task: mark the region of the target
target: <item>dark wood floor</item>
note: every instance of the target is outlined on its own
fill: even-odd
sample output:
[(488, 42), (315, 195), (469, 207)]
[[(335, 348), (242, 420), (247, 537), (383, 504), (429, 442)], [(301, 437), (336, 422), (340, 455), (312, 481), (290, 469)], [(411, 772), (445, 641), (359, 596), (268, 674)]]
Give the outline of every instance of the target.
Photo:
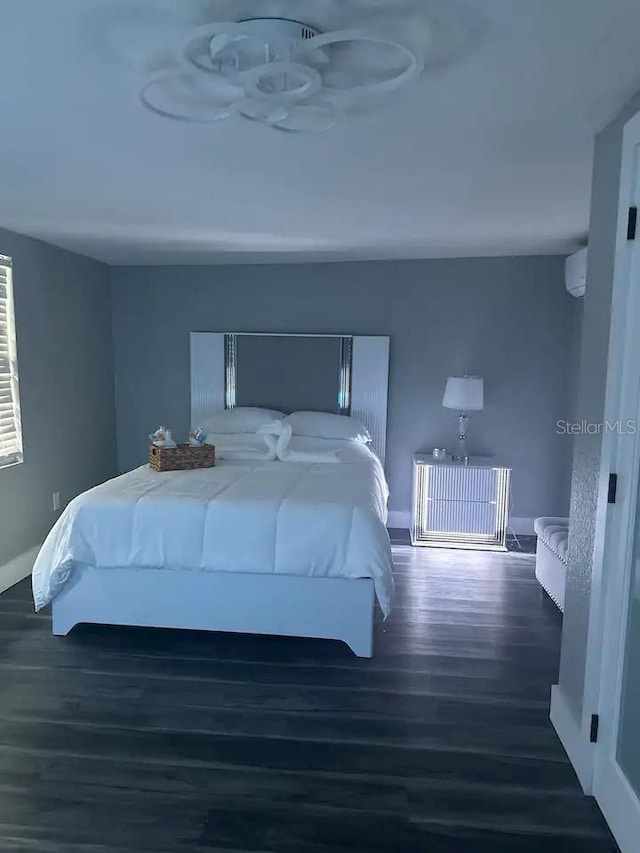
[(263, 853), (372, 853), (513, 852), (611, 853), (615, 848), (595, 803), (583, 795), (548, 719), (549, 690), (557, 675), (561, 616), (533, 579), (534, 557), (522, 554), (486, 555), (395, 546), (397, 605), (387, 625), (378, 624), (375, 660), (358, 660), (342, 645), (330, 642), (80, 626), (69, 638), (52, 638), (48, 615), (33, 615), (27, 582), (0, 596), (0, 851), (54, 853), (131, 853), (135, 851), (259, 851)]

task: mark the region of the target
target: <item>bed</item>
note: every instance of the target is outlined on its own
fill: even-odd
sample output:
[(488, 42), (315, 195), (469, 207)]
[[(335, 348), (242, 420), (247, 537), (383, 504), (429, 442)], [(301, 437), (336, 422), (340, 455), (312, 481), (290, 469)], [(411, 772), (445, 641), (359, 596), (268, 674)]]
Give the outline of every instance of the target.
[[(372, 446), (350, 442), (329, 442), (340, 464), (287, 461), (222, 461), (214, 469), (156, 474), (145, 465), (84, 493), (69, 504), (46, 540), (34, 566), (33, 584), (36, 609), (52, 604), (53, 634), (66, 635), (79, 622), (324, 638), (344, 641), (359, 657), (372, 657), (376, 602), (385, 617), (394, 602), (391, 551), (386, 527), (388, 490), (383, 467), (388, 369), (388, 338), (340, 338), (336, 410), (356, 413), (372, 430)], [(192, 423), (198, 423), (210, 409), (235, 406), (241, 395), (237, 380), (238, 352), (231, 351), (235, 334), (199, 333), (192, 335)]]

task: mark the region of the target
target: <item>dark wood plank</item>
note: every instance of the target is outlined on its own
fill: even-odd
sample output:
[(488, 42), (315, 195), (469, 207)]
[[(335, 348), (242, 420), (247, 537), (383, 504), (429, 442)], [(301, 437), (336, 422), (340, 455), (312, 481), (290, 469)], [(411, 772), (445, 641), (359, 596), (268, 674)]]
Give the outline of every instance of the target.
[(358, 660), (340, 643), (311, 640), (83, 626), (66, 638), (52, 638), (48, 614), (34, 614), (26, 581), (0, 596), (0, 850), (21, 853), (140, 853), (184, 851), (290, 853), (489, 851), (611, 853), (616, 849), (594, 801), (584, 797), (548, 719), (549, 690), (557, 677), (561, 616), (535, 582), (533, 557), (520, 553), (492, 554), (416, 549), (395, 546), (397, 605), (389, 619), (376, 624), (376, 656), (372, 661)]

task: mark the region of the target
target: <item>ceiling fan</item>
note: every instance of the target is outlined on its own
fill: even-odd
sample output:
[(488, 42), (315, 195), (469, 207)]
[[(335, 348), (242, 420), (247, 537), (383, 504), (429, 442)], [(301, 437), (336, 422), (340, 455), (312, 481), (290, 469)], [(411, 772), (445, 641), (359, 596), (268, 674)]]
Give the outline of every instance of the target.
[(283, 18), (252, 18), (236, 22), (213, 23), (195, 28), (175, 49), (173, 68), (151, 74), (144, 83), (140, 95), (143, 106), (165, 118), (189, 122), (214, 122), (236, 117), (261, 123), (282, 131), (299, 132), (329, 130), (351, 112), (380, 105), (385, 96), (406, 86), (420, 75), (424, 68), (424, 58), (408, 45), (384, 36), (356, 29), (323, 32), (302, 22)]

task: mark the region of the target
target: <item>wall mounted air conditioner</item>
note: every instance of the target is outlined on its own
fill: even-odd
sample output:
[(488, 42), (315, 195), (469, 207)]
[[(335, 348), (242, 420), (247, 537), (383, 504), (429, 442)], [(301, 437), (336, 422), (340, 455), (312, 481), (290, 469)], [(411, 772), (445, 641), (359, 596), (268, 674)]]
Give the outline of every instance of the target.
[(587, 265), (588, 248), (586, 247), (566, 258), (565, 265), (565, 282), (567, 291), (574, 297), (584, 297), (586, 289)]

